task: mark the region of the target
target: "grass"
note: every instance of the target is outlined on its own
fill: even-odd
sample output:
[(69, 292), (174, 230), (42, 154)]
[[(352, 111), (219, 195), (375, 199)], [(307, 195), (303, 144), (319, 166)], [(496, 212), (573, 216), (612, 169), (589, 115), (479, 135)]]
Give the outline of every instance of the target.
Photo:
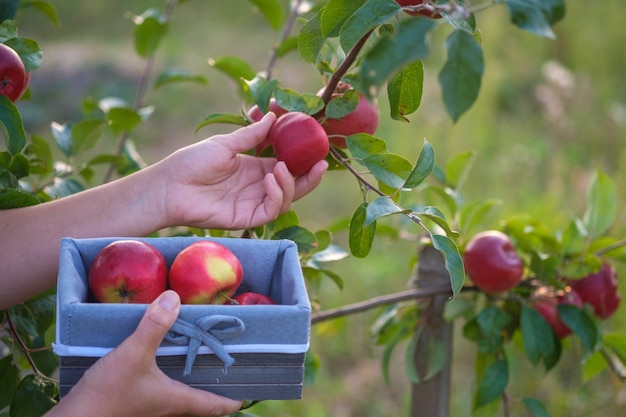
[[(504, 7), (494, 7), (478, 15), (487, 65), (479, 100), (456, 124), (452, 124), (443, 109), (436, 77), (445, 54), (440, 46), (434, 47), (432, 58), (426, 64), (426, 87), (421, 108), (406, 125), (384, 118), (377, 135), (387, 139), (391, 150), (415, 160), (425, 138), (433, 144), (440, 165), (462, 151), (475, 150), (477, 159), (463, 191), (468, 202), (494, 198), (502, 201), (502, 206), (483, 227), (494, 227), (508, 215), (526, 213), (562, 230), (571, 216), (584, 213), (586, 188), (595, 169), (602, 169), (616, 181), (620, 210), (611, 234), (624, 236), (626, 217), (626, 87), (623, 81), (626, 56), (623, 52), (623, 17), (626, 7), (622, 0), (605, 0), (600, 8), (587, 2), (567, 1), (567, 18), (556, 26), (557, 40), (545, 40), (521, 31), (509, 24)], [(249, 2), (190, 2), (183, 5), (176, 16), (159, 61), (160, 69), (173, 64), (205, 74), (211, 82), (205, 90), (192, 85), (158, 90), (151, 98), (159, 110), (151, 124), (139, 130), (135, 139), (149, 163), (190, 142), (223, 130), (206, 127), (196, 138), (193, 133), (198, 122), (209, 113), (219, 111), (238, 112), (240, 104), (234, 85), (207, 65), (208, 58), (231, 54), (244, 57), (263, 69), (276, 34), (268, 30), (260, 16), (250, 12)], [(89, 94), (99, 97), (117, 93), (132, 99), (134, 82), (142, 63), (133, 55), (130, 39), (132, 28), (123, 12), (140, 13), (154, 2), (93, 1), (86, 3), (56, 0), (63, 26), (57, 29), (30, 12), (25, 17), (21, 34), (39, 39), (46, 53), (43, 67), (33, 76), (33, 91), (42, 107), (27, 103), (23, 105), (29, 126), (49, 137), (47, 124), (37, 124), (42, 120), (70, 121), (78, 114), (80, 97)], [(391, 381), (385, 384), (380, 371), (380, 349), (371, 346), (368, 331), (374, 317), (373, 312), (314, 326), (311, 345), (322, 361), (315, 386), (305, 388), (303, 401), (261, 403), (250, 411), (260, 415), (319, 417), (408, 415), (410, 399), (401, 346), (391, 365)], [(552, 416), (626, 415), (624, 386), (606, 372), (593, 381), (582, 381), (576, 349), (562, 360), (556, 371), (546, 375), (530, 366), (512, 346), (510, 354), (513, 359), (511, 394), (512, 415), (528, 415), (519, 400), (530, 395), (545, 400)], [(344, 259), (331, 267), (345, 279), (345, 289), (340, 292), (330, 280), (323, 282), (319, 294), (325, 309), (406, 288), (414, 267), (416, 243), (384, 237), (378, 239), (368, 259)], [(294, 204), (304, 226), (314, 229), (326, 228), (339, 217), (349, 217), (360, 201), (356, 181), (340, 172), (329, 172), (323, 184), (308, 197)], [(473, 385), (474, 348), (461, 337), (459, 323), (456, 328), (451, 416), (468, 417)], [(289, 58), (278, 67), (278, 75), (289, 87), (302, 91), (317, 91), (321, 82), (310, 68), (301, 66), (296, 58)], [(608, 323), (609, 328), (624, 329), (626, 321), (620, 313)], [(335, 234), (335, 243), (346, 246), (345, 233)], [(447, 32), (442, 30), (432, 38), (435, 46)], [(618, 266), (623, 284), (626, 268)], [(379, 97), (384, 116), (387, 103)], [(410, 234), (419, 231), (408, 226)]]

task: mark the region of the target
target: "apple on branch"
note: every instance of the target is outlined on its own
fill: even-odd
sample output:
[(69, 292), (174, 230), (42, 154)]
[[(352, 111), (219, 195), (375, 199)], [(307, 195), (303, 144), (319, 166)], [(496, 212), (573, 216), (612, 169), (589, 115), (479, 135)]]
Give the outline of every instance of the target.
[(107, 245), (98, 253), (90, 267), (88, 275), (88, 281), (90, 289), (97, 301), (105, 303), (150, 303), (158, 297), (167, 288), (167, 266), (164, 258), (160, 251), (150, 244), (137, 240), (118, 240)]
[(175, 258), (170, 268), (168, 279), (170, 288), (178, 293), (183, 304), (224, 304), (229, 301), (243, 280), (243, 269), (239, 260), (229, 248), (214, 241), (203, 240), (192, 243), (181, 251)]
[(569, 287), (562, 291), (551, 291), (545, 288), (541, 288), (534, 293), (532, 304), (536, 311), (539, 312), (552, 328), (558, 338), (561, 340), (573, 332), (568, 326), (564, 324), (560, 317), (558, 310), (558, 305), (565, 304), (571, 305), (582, 308), (583, 302), (578, 292)]
[(621, 301), (621, 297), (618, 290), (618, 283), (616, 270), (610, 263), (604, 263), (599, 271), (588, 275), (580, 279), (569, 279), (568, 283), (573, 289), (577, 291), (584, 303), (590, 304), (593, 307), (595, 316), (601, 319), (606, 319), (613, 315), (617, 310)]
[(509, 237), (501, 232), (492, 230), (482, 232), (472, 237), (465, 247), (463, 258), (466, 272), (477, 287), (487, 293), (494, 294), (508, 291), (517, 286), (523, 277), (524, 265), (515, 250)]

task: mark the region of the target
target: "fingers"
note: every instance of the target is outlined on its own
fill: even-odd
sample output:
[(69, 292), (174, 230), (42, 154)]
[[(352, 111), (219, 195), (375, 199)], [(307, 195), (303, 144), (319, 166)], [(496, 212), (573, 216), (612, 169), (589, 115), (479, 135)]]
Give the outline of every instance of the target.
[(189, 386), (175, 380), (176, 403), (181, 405), (183, 413), (201, 417), (225, 416), (237, 412), (241, 407), (243, 402), (238, 400), (234, 400), (206, 391), (189, 387)]
[(124, 344), (129, 344), (143, 350), (146, 355), (154, 356), (163, 338), (178, 316), (180, 308), (180, 298), (176, 292), (169, 290), (159, 296), (148, 308), (134, 333), (130, 336)]
[(234, 154), (247, 151), (264, 141), (267, 137), (270, 129), (276, 119), (275, 113), (268, 112), (260, 121), (238, 129), (230, 134), (218, 135), (213, 137), (212, 140), (220, 142), (231, 150)]

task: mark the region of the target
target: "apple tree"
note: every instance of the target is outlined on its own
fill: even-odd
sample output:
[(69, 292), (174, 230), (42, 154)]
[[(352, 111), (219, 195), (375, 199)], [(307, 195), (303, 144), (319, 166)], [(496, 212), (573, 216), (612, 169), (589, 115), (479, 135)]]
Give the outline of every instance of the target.
[[(512, 377), (508, 359), (512, 345), (520, 347), (532, 366), (552, 370), (561, 356), (564, 338), (574, 339), (582, 346), (589, 374), (607, 367), (620, 373), (626, 361), (625, 336), (603, 331), (603, 325), (620, 303), (613, 263), (626, 261), (623, 240), (607, 235), (616, 216), (616, 190), (610, 178), (599, 170), (588, 192), (587, 211), (573, 219), (564, 231), (528, 217), (506, 218), (497, 234), (503, 238), (476, 251), (468, 251), (476, 228), (493, 209), (493, 201), (468, 203), (462, 192), (463, 181), (471, 181), (472, 151), (454, 156), (446, 162), (437, 159), (434, 147), (427, 140), (419, 142), (420, 154), (414, 162), (395, 152), (376, 130), (379, 116), (404, 124), (420, 107), (425, 82), (424, 64), (431, 56), (431, 35), (443, 33), (446, 56), (437, 78), (445, 110), (454, 123), (477, 101), (485, 68), (480, 27), (481, 10), (493, 7), (504, 8), (512, 26), (547, 39), (555, 36), (551, 28), (566, 16), (565, 0), (438, 1), (350, 0), (307, 1), (251, 0), (248, 5), (259, 10), (278, 40), (267, 48), (271, 55), (263, 68), (236, 54), (210, 60), (212, 68), (230, 79), (241, 100), (241, 108), (208, 114), (194, 126), (196, 132), (213, 124), (248, 125), (270, 110), (296, 123), (266, 146), (249, 152), (284, 159), (294, 175), (308, 163), (326, 158), (332, 171), (355, 178), (360, 194), (349, 222), (347, 242), (337, 242), (329, 229), (312, 231), (302, 226), (297, 212), (291, 211), (263, 227), (235, 232), (186, 228), (160, 231), (161, 236), (178, 234), (294, 240), (297, 244), (307, 284), (313, 289), (323, 280), (331, 280), (340, 289), (345, 283), (328, 261), (350, 256), (367, 259), (381, 223), (391, 217), (404, 217), (402, 227), (420, 235), (423, 248), (434, 248), (447, 279), (436, 291), (419, 289), (389, 294), (381, 301), (379, 293), (356, 310), (346, 306), (337, 314), (325, 314), (321, 301), (314, 298), (314, 324), (345, 314), (384, 306), (373, 327), (376, 343), (384, 347), (381, 372), (388, 374), (390, 359), (402, 342), (408, 341), (406, 370), (413, 384), (422, 384), (444, 371), (445, 359), (437, 352), (452, 348), (435, 339), (428, 340), (431, 349), (418, 350), (427, 335), (433, 296), (446, 296), (446, 320), (463, 323), (463, 336), (476, 345), (476, 384), (471, 407), (477, 415), (508, 414), (507, 388)], [(0, 95), (0, 120), (6, 145), (0, 154), (0, 210), (44, 203), (140, 170), (144, 163), (131, 138), (139, 125), (150, 122), (154, 108), (148, 101), (148, 92), (186, 82), (205, 86), (207, 76), (172, 67), (156, 74), (155, 68), (164, 36), (169, 36), (170, 22), (179, 7), (194, 7), (194, 2), (167, 0), (162, 9), (150, 8), (132, 18), (134, 51), (144, 64), (133, 103), (119, 97), (86, 98), (82, 104), (84, 115), (79, 121), (51, 121), (49, 137), (28, 134), (24, 128), (18, 106), (7, 95)], [(55, 292), (53, 288), (27, 302), (0, 312), (0, 416), (40, 416), (58, 401), (58, 388), (53, 376), (58, 364), (50, 349), (54, 334)], [(35, 40), (21, 37), (17, 27), (22, 13), (42, 13), (55, 24), (62, 24), (52, 1), (0, 1), (0, 42), (18, 53), (27, 74), (38, 69), (44, 54)], [(275, 65), (287, 55), (301, 60), (325, 85), (320, 91), (297, 91), (282, 81)], [(525, 405), (534, 417), (549, 416), (549, 412), (538, 398), (522, 398)], [(283, 145), (280, 140), (303, 128), (315, 142)], [(478, 272), (466, 271), (464, 261), (478, 252)], [(413, 360), (416, 355), (426, 359), (427, 369), (417, 369)], [(512, 284), (504, 287), (496, 285), (508, 273), (513, 274)], [(390, 113), (380, 114), (378, 102), (386, 99)], [(111, 147), (109, 152), (96, 151), (103, 145)], [(314, 377), (313, 365), (306, 370)]]

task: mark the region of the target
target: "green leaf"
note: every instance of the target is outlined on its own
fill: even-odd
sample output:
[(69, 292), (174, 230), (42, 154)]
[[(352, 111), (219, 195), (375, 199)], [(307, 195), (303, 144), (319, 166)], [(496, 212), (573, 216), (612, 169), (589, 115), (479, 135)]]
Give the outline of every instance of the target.
[(455, 30), (446, 40), (447, 60), (439, 75), (439, 82), (443, 92), (443, 101), (448, 112), (454, 122), (473, 105), (478, 96), (481, 84), (481, 79), (484, 72), (484, 61), (482, 48), (473, 36), (462, 30)]
[(433, 148), (428, 141), (424, 141), (424, 145), (415, 166), (407, 178), (403, 188), (414, 188), (420, 184), (429, 176), (433, 169), (435, 164), (435, 156)]
[(23, 125), (22, 119), (19, 111), (15, 105), (11, 101), (6, 95), (0, 95), (0, 125), (4, 126), (5, 139), (8, 150), (10, 154), (15, 155), (22, 151), (22, 150), (26, 145), (26, 134)]
[(409, 209), (404, 209), (400, 207), (390, 198), (386, 196), (380, 196), (370, 203), (367, 208), (367, 215), (364, 224), (366, 226), (370, 224), (380, 218), (390, 215), (395, 214), (409, 213), (412, 211)]
[(396, 75), (391, 78), (387, 84), (387, 94), (390, 105), (390, 112), (391, 118), (395, 120), (408, 122), (405, 116), (414, 113), (420, 106), (423, 92), (424, 70), (422, 61), (419, 60), (412, 63), (407, 64)]
[(40, 416), (44, 414), (56, 404), (55, 398), (58, 392), (58, 388), (56, 384), (47, 380), (34, 375), (27, 375), (22, 380), (15, 390), (11, 406), (11, 417), (25, 417)]
[(619, 357), (622, 362), (626, 365), (626, 333), (622, 332), (612, 332), (603, 334), (603, 345), (608, 348)]
[(321, 9), (317, 14), (304, 24), (298, 35), (298, 51), (305, 62), (312, 63), (316, 62), (319, 54), (325, 43), (325, 38), (323, 35), (321, 27), (321, 19), (324, 9)]
[(117, 172), (120, 176), (124, 176), (140, 170), (146, 165), (137, 151), (133, 141), (131, 140), (126, 140), (121, 154), (122, 158), (121, 161), (123, 162), (117, 164), (116, 167)]
[(168, 25), (165, 16), (158, 10), (154, 8), (149, 8), (141, 16), (136, 16), (133, 20), (135, 24), (134, 35), (134, 43), (135, 49), (138, 55), (144, 58), (152, 57), (157, 49), (161, 41), (168, 29)]
[(324, 110), (326, 118), (330, 118), (339, 119), (356, 110), (359, 104), (359, 93), (355, 90), (351, 89), (342, 94), (331, 99), (327, 104)]
[(26, 72), (31, 72), (39, 68), (42, 61), (43, 53), (38, 43), (32, 39), (17, 37), (6, 41), (5, 44), (15, 50), (23, 61)]
[(455, 189), (459, 189), (464, 181), (467, 177), (476, 157), (475, 151), (467, 151), (453, 156), (447, 164), (445, 170), (445, 184), (451, 188)]
[(386, 143), (384, 140), (375, 137), (368, 134), (361, 133), (346, 137), (346, 141), (349, 150), (354, 158), (359, 159), (367, 158), (368, 156), (388, 152)]
[(35, 205), (40, 203), (40, 200), (31, 194), (20, 190), (8, 189), (0, 189), (0, 210), (23, 207)]
[(285, 18), (285, 12), (282, 5), (280, 1), (276, 0), (250, 0), (261, 12), (266, 20), (274, 30), (280, 29), (282, 25)]
[(533, 417), (551, 417), (547, 410), (545, 406), (538, 400), (530, 398), (523, 398), (522, 401), (524, 404), (532, 414)]
[(596, 350), (599, 344), (601, 336), (597, 325), (588, 313), (583, 309), (573, 305), (563, 304), (558, 304), (557, 310), (563, 323), (573, 331), (579, 338), (587, 353), (590, 353)]
[(616, 215), (617, 209), (616, 191), (615, 186), (612, 180), (609, 176), (598, 170), (595, 174), (587, 194), (587, 209), (583, 217), (583, 223), (591, 239), (599, 237), (607, 231), (613, 223)]
[[(565, 13), (565, 6), (562, 0), (546, 2), (542, 0), (506, 0), (505, 3), (509, 13), (511, 22), (519, 28), (534, 34), (551, 39), (556, 38), (551, 28), (551, 24), (561, 19)], [(544, 3), (550, 8), (544, 8)]]
[(364, 201), (357, 209), (354, 213), (350, 222), (349, 243), (350, 251), (355, 257), (362, 258), (366, 257), (370, 251), (376, 231), (376, 221), (365, 226), (365, 221), (367, 217), (367, 208), (368, 204)]
[(431, 237), (433, 245), (444, 256), (445, 262), (445, 266), (450, 276), (451, 285), (453, 293), (453, 297), (459, 293), (463, 286), (465, 278), (465, 271), (462, 258), (456, 244), (449, 238), (447, 236), (432, 234)]
[(573, 218), (570, 222), (567, 229), (565, 231), (562, 236), (561, 243), (561, 252), (563, 256), (573, 255), (581, 252), (585, 247), (587, 236), (587, 230), (581, 219), (577, 218)]
[(195, 133), (196, 133), (202, 128), (209, 125), (222, 123), (227, 124), (232, 124), (242, 126), (246, 126), (248, 123), (245, 117), (241, 115), (234, 114), (216, 113), (212, 113), (205, 117), (202, 121), (197, 127)]
[(375, 178), (385, 184), (393, 188), (398, 189), (402, 188), (405, 183), (406, 179), (411, 172), (412, 168), (412, 164), (402, 156), (396, 154), (387, 153), (383, 154), (378, 154), (370, 155), (359, 161), (362, 164), (367, 167)]
[(57, 178), (52, 184), (46, 187), (44, 191), (50, 196), (54, 198), (59, 198), (68, 196), (83, 191), (84, 187), (80, 183), (73, 179), (67, 179), (69, 178), (61, 179)]
[(490, 364), (485, 370), (478, 384), (478, 388), (474, 400), (474, 409), (477, 409), (499, 398), (503, 393), (509, 381), (509, 373), (508, 364), (505, 359), (499, 359)]
[[(422, 328), (415, 331), (406, 351), (405, 358), (406, 367), (409, 378), (412, 383), (417, 384), (427, 382), (439, 373), (446, 366), (448, 359), (448, 350), (443, 341), (433, 336), (427, 329)], [(425, 358), (423, 363), (427, 369), (419, 370), (415, 360), (418, 356)]]
[(561, 345), (550, 326), (541, 315), (533, 308), (526, 305), (522, 305), (520, 320), (520, 324), (526, 355), (532, 364), (536, 365), (542, 360), (546, 370), (550, 370), (559, 360), (561, 353)]
[(129, 132), (142, 122), (142, 117), (137, 111), (131, 108), (117, 107), (112, 107), (106, 114), (106, 121), (110, 129), (114, 134), (118, 135), (124, 132)]
[(19, 0), (2, 0), (0, 3), (0, 22), (4, 22), (6, 20), (10, 19), (14, 19), (20, 2)]
[(284, 88), (276, 88), (274, 94), (277, 104), (283, 108), (293, 112), (302, 112), (311, 115), (318, 112), (324, 108), (324, 103), (320, 96), (313, 94), (300, 94), (292, 89)]
[(208, 61), (210, 66), (218, 70), (238, 83), (240, 79), (251, 80), (255, 78), (256, 72), (247, 61), (235, 56), (225, 56), (215, 59), (211, 59)]
[(322, 10), (321, 13), (321, 24), (320, 26), (322, 35), (327, 38), (339, 36), (341, 28), (348, 18), (359, 8), (365, 3), (365, 0), (330, 0)]
[(432, 206), (427, 206), (422, 209), (416, 212), (420, 216), (428, 219), (432, 221), (436, 224), (443, 229), (446, 234), (451, 237), (458, 237), (459, 233), (451, 229), (451, 227), (447, 221), (444, 214), (436, 207)]
[(376, 27), (386, 22), (401, 12), (401, 7), (393, 0), (368, 0), (349, 17), (342, 26), (340, 32), (340, 44), (345, 52), (349, 52), (361, 38)]
[(70, 155), (76, 155), (83, 151), (94, 148), (102, 134), (104, 121), (99, 119), (87, 119), (79, 122), (71, 128), (71, 146)]
[(251, 96), (253, 101), (256, 103), (263, 114), (267, 113), (269, 106), (269, 102), (279, 82), (277, 79), (275, 79), (268, 81), (262, 76), (257, 76), (250, 80), (246, 80), (245, 85)]
[(285, 229), (280, 230), (274, 234), (273, 239), (286, 239), (294, 241), (298, 247), (298, 251), (306, 253), (314, 249), (317, 243), (317, 239), (315, 235), (311, 232), (305, 228), (300, 226), (292, 226)]
[(0, 410), (10, 405), (14, 392), (20, 381), (19, 370), (14, 364), (12, 355), (8, 355), (0, 359), (0, 388)]
[(427, 56), (429, 52), (427, 41), (428, 34), (435, 24), (431, 19), (423, 19), (418, 18), (405, 20), (399, 23), (397, 32), (392, 36), (383, 36), (363, 57), (359, 73), (359, 79), (362, 86), (361, 90), (372, 96), (376, 95), (378, 88), (386, 82), (406, 65), (411, 64)]
[(156, 79), (154, 83), (154, 88), (159, 88), (163, 86), (171, 83), (180, 82), (191, 82), (207, 86), (208, 82), (207, 78), (201, 75), (195, 74), (183, 69), (172, 68), (162, 72)]
[(31, 0), (24, 6), (28, 7), (32, 7), (40, 12), (50, 20), (56, 27), (60, 27), (60, 20), (55, 5), (48, 1), (35, 0)]

